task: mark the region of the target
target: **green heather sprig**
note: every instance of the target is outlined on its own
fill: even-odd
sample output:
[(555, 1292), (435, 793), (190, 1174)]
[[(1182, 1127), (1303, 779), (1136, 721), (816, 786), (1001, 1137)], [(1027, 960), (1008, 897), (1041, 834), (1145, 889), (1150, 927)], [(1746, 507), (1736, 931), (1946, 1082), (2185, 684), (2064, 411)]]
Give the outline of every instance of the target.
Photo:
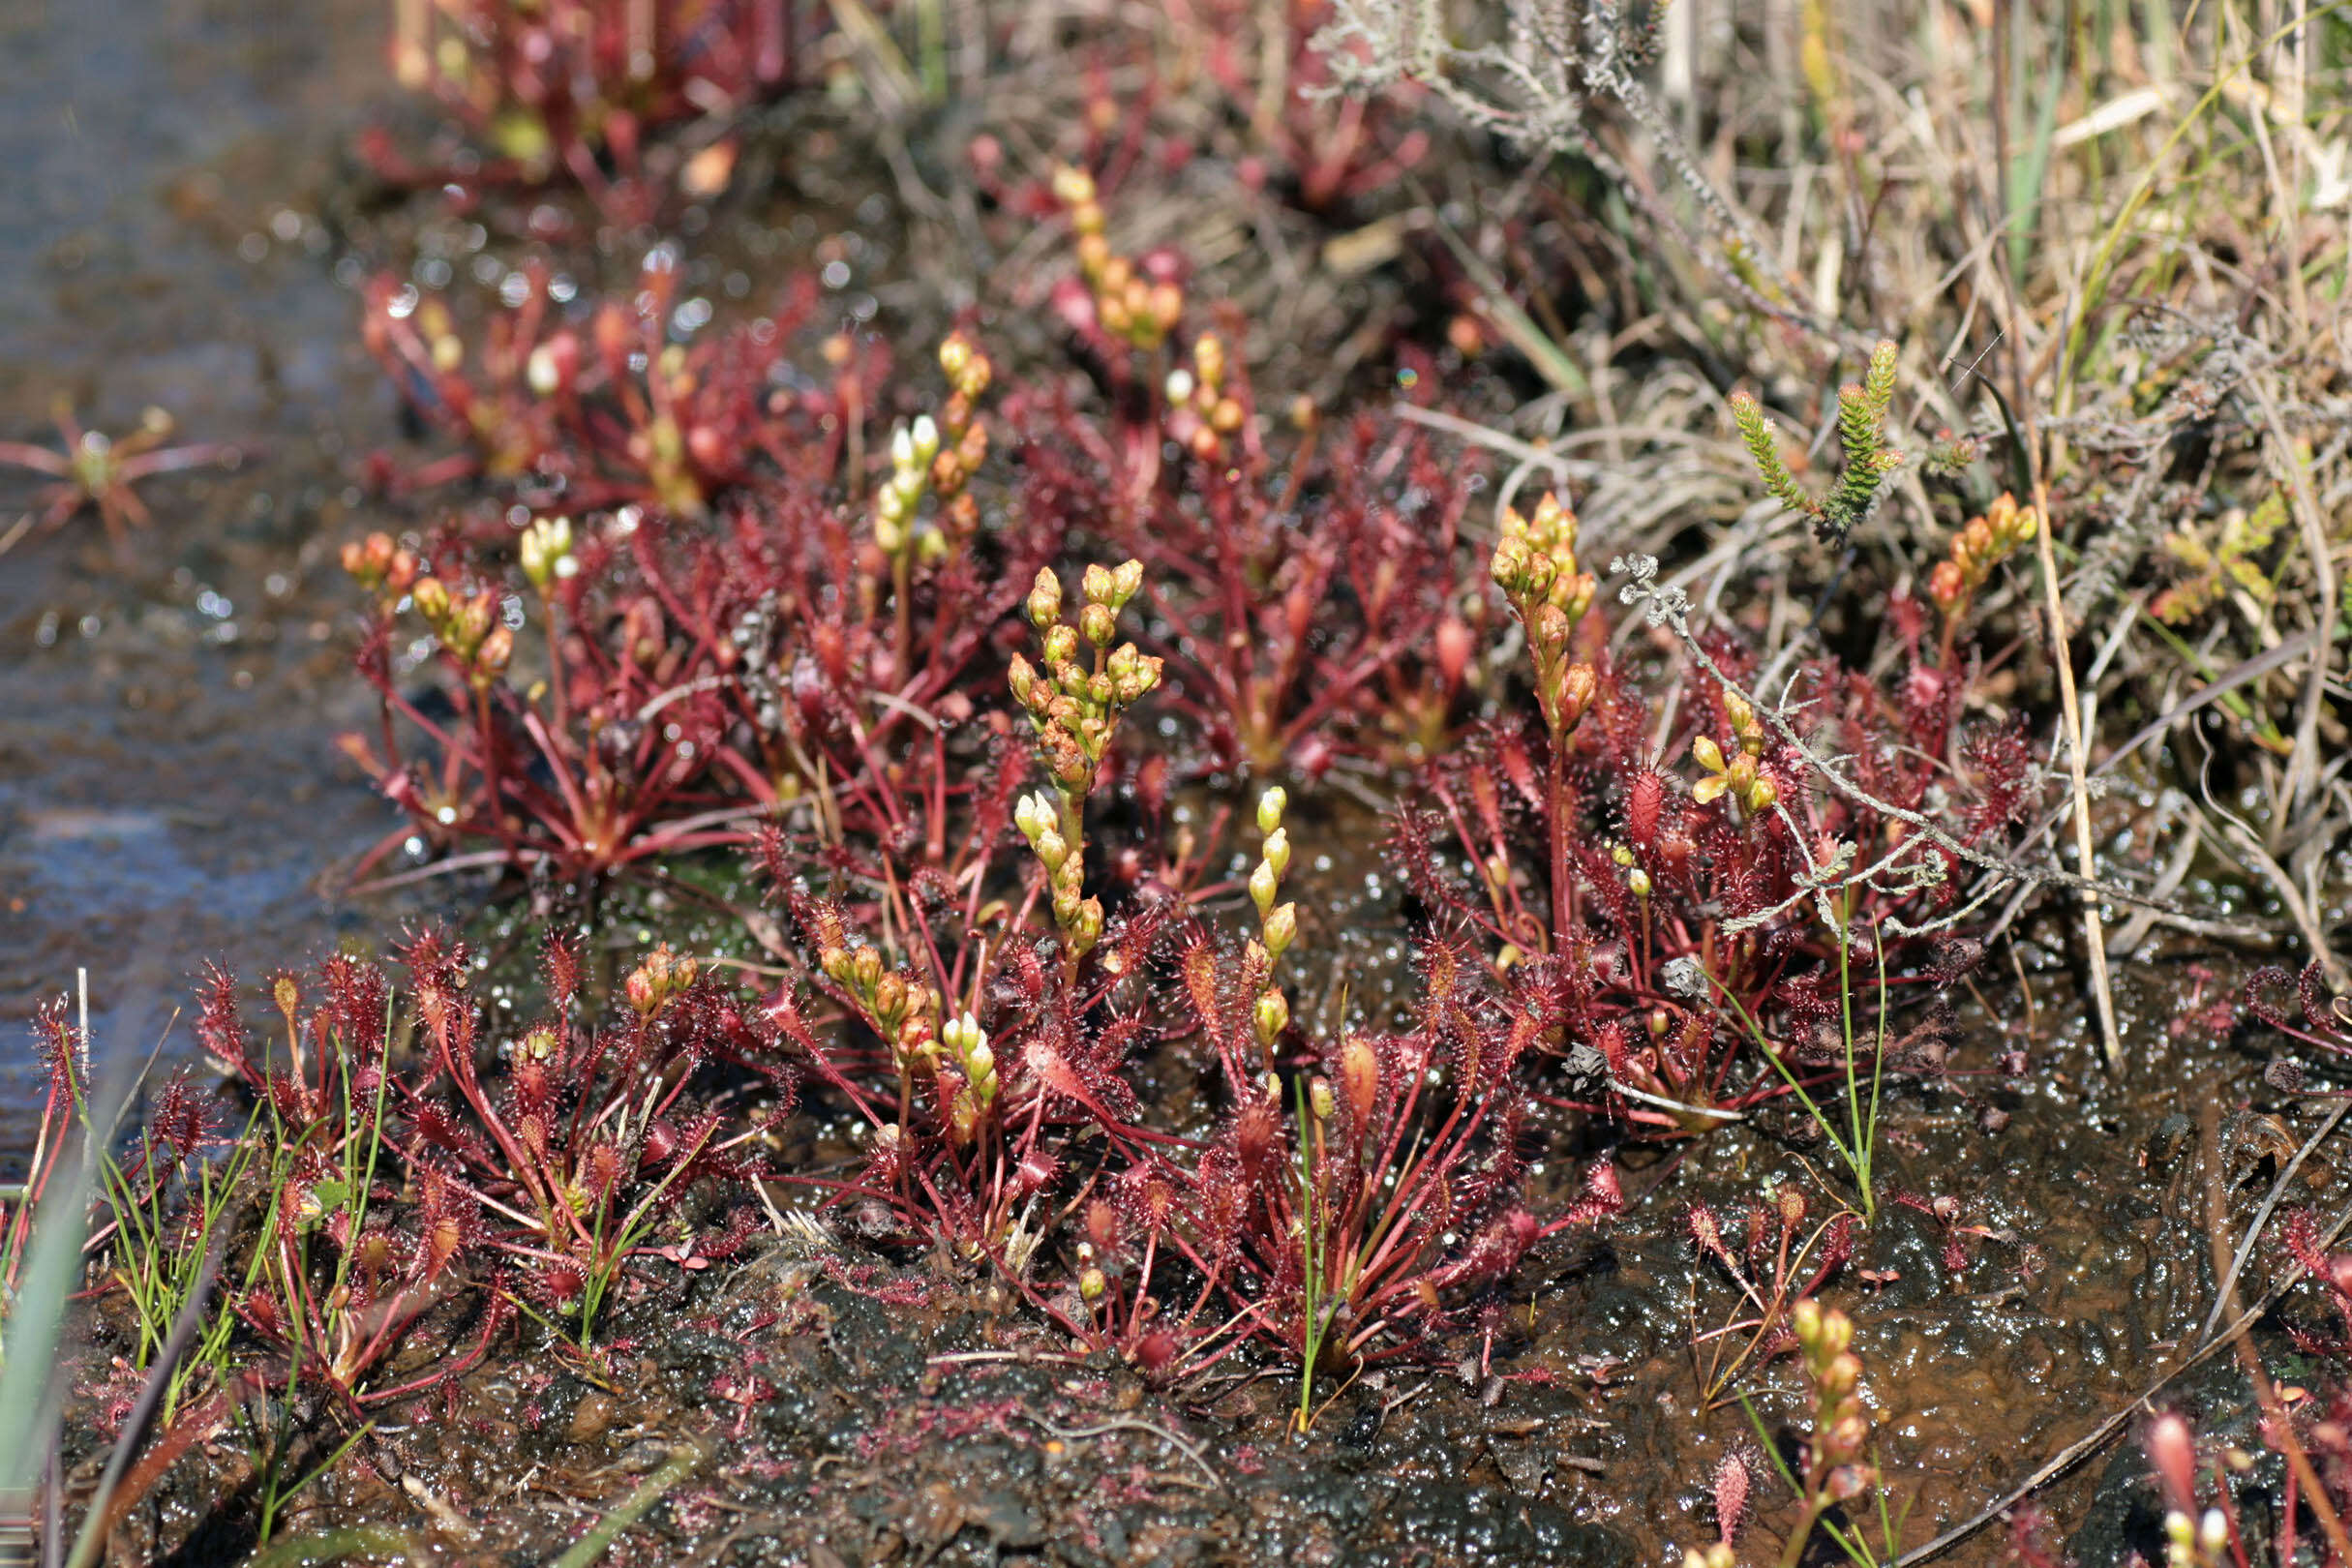
[(2178, 627), (2189, 623), (2235, 588), (2243, 591), (2258, 606), (2268, 606), (2277, 598), (2277, 582), (2261, 565), (2290, 517), (2284, 487), (2277, 487), (2250, 511), (2226, 518), (2214, 544), (2186, 529), (2168, 531), (2161, 542), (2164, 553), (2185, 575), (2158, 593), (2150, 605), (2150, 613), (2165, 624)]
[(1779, 454), (1778, 427), (1765, 416), (1754, 397), (1743, 390), (1733, 393), (1731, 404), (1734, 421), (1766, 491), (1789, 509), (1808, 516), (1822, 539), (1837, 543), (1871, 511), (1886, 475), (1904, 461), (1902, 453), (1887, 446), (1884, 427), (1895, 388), (1899, 348), (1892, 341), (1882, 340), (1871, 353), (1863, 379), (1840, 388), (1836, 423), (1842, 457), (1841, 470), (1825, 498), (1814, 498), (1789, 470)]

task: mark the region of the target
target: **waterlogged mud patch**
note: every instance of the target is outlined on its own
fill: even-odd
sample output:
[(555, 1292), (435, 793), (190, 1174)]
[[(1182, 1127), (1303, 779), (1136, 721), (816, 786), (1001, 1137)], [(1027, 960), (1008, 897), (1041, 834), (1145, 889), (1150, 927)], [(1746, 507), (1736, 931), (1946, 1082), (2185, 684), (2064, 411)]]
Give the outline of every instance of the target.
[[(1798, 1241), (1857, 1198), (1834, 1154), (1769, 1114), (1677, 1150), (1621, 1150), (1632, 1202), (1618, 1219), (1552, 1240), (1426, 1358), (1315, 1389), (1312, 1432), (1295, 1437), (1296, 1372), (1242, 1354), (1173, 1389), (1081, 1353), (982, 1269), (860, 1240), (854, 1207), (793, 1222), (749, 1262), (653, 1261), (605, 1325), (592, 1360), (525, 1324), (483, 1368), (382, 1411), (348, 1462), (293, 1504), (281, 1527), (297, 1532), (364, 1523), (404, 1531), (418, 1561), (544, 1561), (686, 1452), (702, 1456), (614, 1551), (614, 1561), (831, 1562), (1651, 1562), (1715, 1535), (1713, 1485), (1727, 1455), (1750, 1468), (1755, 1501), (1743, 1540), (1768, 1542), (1794, 1513), (1758, 1436), (1784, 1451), (1804, 1432), (1793, 1371), (1731, 1271), (1694, 1247), (1693, 1212), (1711, 1214), (1748, 1282), (1773, 1295), (1782, 1213), (1799, 1203)], [(1821, 1296), (1853, 1315), (1900, 1545), (1915, 1547), (1979, 1509), (2165, 1373), (2211, 1304), (2208, 1168), (2240, 1228), (2318, 1114), (2266, 1092), (2258, 1059), (2210, 1040), (2158, 1035), (2123, 1086), (2092, 1071), (2062, 968), (2028, 973), (2039, 1026), (2064, 1018), (2076, 1038), (2033, 1045), (2024, 1076), (1990, 1070), (2009, 1044), (2027, 1044), (2021, 992), (1989, 989), (1945, 1081), (1889, 1085), (1873, 1221)], [(226, 1432), (132, 1521), (141, 1551), (175, 1563), (232, 1562), (253, 1541), (255, 1476)], [(2047, 1537), (2101, 1563), (2144, 1548), (2153, 1495), (2128, 1443), (2041, 1494)], [(2243, 1374), (2212, 1361), (2161, 1398), (2223, 1437), (2251, 1419)], [(431, 1319), (420, 1341), (469, 1339), (481, 1298), (466, 1291)], [(2153, 968), (2127, 972), (2124, 1001), (2138, 1020), (2167, 1015)], [(2287, 1201), (2341, 1204), (2345, 1180), (2315, 1159)], [(2311, 1375), (2272, 1322), (2258, 1339), (2281, 1382)], [(2007, 1536), (1996, 1525), (1952, 1553), (1954, 1562), (2002, 1561)], [(2231, 1108), (2202, 1127), (2179, 1113), (2184, 1082)], [(1538, 1180), (1565, 1190), (1581, 1152), (1552, 1149)], [(2239, 1483), (2252, 1510), (2278, 1480), (2259, 1465)], [(2241, 1290), (2257, 1293), (2282, 1265), (2262, 1253)]]
[[(120, 436), (158, 407), (176, 421), (174, 440), (240, 443), (244, 461), (144, 481), (138, 492), (157, 518), (116, 557), (94, 512), (22, 540), (0, 562), (0, 1169), (21, 1157), (37, 1106), (23, 1019), (88, 968), (100, 1058), (144, 1058), (206, 956), (257, 973), (330, 947), (347, 933), (318, 879), (393, 824), (332, 752), (332, 735), (370, 711), (348, 676), (347, 596), (331, 551), (364, 512), (347, 464), (392, 434), (389, 398), (350, 340), (351, 297), (335, 282), (315, 197), (341, 159), (332, 127), (378, 72), (379, 7), (354, 0), (297, 9), (102, 3), (15, 9), (5, 32), (15, 73), (11, 145), (0, 192), (15, 218), (0, 236), (0, 433), (54, 446), (51, 400), (64, 399), (84, 425)], [(36, 475), (0, 469), (0, 533), (38, 501)]]

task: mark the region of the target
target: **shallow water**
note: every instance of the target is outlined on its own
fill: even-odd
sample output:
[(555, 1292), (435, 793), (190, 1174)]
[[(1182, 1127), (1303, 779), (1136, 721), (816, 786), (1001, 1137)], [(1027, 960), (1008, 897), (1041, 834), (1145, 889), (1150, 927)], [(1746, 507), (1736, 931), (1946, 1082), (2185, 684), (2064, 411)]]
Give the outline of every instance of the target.
[[(321, 872), (394, 825), (329, 743), (372, 708), (347, 671), (347, 598), (330, 550), (354, 528), (350, 459), (394, 437), (390, 401), (351, 332), (355, 300), (337, 281), (317, 197), (339, 164), (353, 110), (379, 77), (381, 6), (362, 0), (282, 7), (246, 0), (31, 0), (0, 10), (12, 129), (0, 183), (0, 437), (55, 445), (50, 400), (66, 395), (84, 423), (120, 436), (153, 404), (175, 416), (179, 440), (237, 441), (255, 449), (238, 469), (150, 479), (139, 490), (157, 519), (117, 561), (94, 512), (18, 544), (0, 563), (0, 1152), (24, 1146), (29, 1056), (23, 1019), (86, 967), (100, 1054), (150, 1049), (200, 960), (215, 956), (252, 975), (336, 940), (336, 909), (321, 893)], [(0, 532), (35, 502), (39, 476), (0, 469)]]

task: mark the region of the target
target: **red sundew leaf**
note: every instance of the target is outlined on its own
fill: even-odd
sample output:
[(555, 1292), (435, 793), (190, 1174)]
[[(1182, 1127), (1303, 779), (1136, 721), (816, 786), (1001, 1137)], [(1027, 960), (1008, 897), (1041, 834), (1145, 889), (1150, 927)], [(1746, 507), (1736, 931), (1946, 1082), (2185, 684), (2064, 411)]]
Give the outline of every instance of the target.
[(1727, 1545), (1734, 1545), (1740, 1528), (1745, 1520), (1751, 1493), (1751, 1476), (1745, 1462), (1736, 1453), (1727, 1453), (1718, 1463), (1713, 1480), (1713, 1497), (1720, 1539)]

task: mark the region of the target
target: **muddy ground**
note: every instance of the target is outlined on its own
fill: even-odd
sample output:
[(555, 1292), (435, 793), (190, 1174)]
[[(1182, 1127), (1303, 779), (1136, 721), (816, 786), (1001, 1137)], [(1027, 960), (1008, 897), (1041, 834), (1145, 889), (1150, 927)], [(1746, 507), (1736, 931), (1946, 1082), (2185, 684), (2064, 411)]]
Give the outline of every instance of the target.
[[(1628, 1212), (1593, 1233), (1550, 1241), (1438, 1365), (1392, 1370), (1338, 1392), (1304, 1440), (1284, 1432), (1296, 1384), (1247, 1366), (1176, 1394), (1071, 1356), (1033, 1316), (950, 1261), (880, 1251), (843, 1224), (780, 1239), (751, 1267), (676, 1273), (620, 1310), (606, 1373), (538, 1353), (494, 1362), (448, 1399), (377, 1428), (286, 1526), (385, 1525), (432, 1560), (542, 1561), (689, 1445), (705, 1457), (611, 1555), (627, 1562), (1660, 1563), (1714, 1532), (1708, 1487), (1724, 1453), (1757, 1445), (1749, 1414), (1707, 1394), (1742, 1344), (1735, 1285), (1695, 1255), (1684, 1216), (1703, 1201), (1734, 1224), (1778, 1183), (1822, 1216), (1844, 1184), (1788, 1119), (1768, 1116), (1684, 1148), (1625, 1154)], [(242, 467), (148, 486), (160, 524), (119, 560), (91, 517), (16, 547), (0, 569), (0, 1152), (23, 1150), (33, 1083), (16, 1020), (88, 968), (102, 1053), (143, 1057), (207, 957), (256, 975), (481, 892), (455, 882), (371, 903), (336, 896), (334, 872), (397, 825), (329, 743), (373, 708), (348, 667), (348, 599), (331, 552), (394, 514), (357, 483), (356, 458), (403, 438), (390, 394), (352, 333), (363, 247), (402, 221), (372, 206), (345, 154), (356, 109), (382, 91), (377, 1), (94, 0), (15, 9), (0, 30), (14, 72), (11, 151), (0, 176), (0, 432), (39, 439), (53, 394), (114, 431), (162, 404), (189, 437), (249, 443)], [(2119, 1087), (2088, 1050), (2063, 930), (2027, 929), (2013, 966), (1965, 992), (1949, 1079), (1891, 1090), (1878, 1219), (1845, 1276), (1906, 1548), (1970, 1516), (2162, 1374), (2212, 1305), (2209, 1182), (2239, 1227), (2322, 1111), (2264, 1087), (2264, 1058), (2197, 1022), (2193, 1010), (2243, 973), (2240, 959), (2179, 946), (2123, 970), (2119, 996), (2136, 1066)], [(118, 1561), (233, 1562), (253, 1544), (252, 1480), (227, 1445), (184, 1464), (117, 1541)], [(2039, 1499), (2045, 1541), (2092, 1568), (2156, 1551), (2154, 1499), (2128, 1444), (2097, 1453)], [(754, 207), (739, 246), (795, 265), (886, 190), (841, 179), (823, 221)], [(2171, 1392), (2211, 1432), (2246, 1428), (2250, 1395), (2224, 1360)], [(1773, 1369), (1749, 1380), (1765, 1432), (1786, 1442), (1793, 1384)], [(2289, 1201), (2340, 1205), (2347, 1184), (2314, 1159)], [(1745, 1538), (1756, 1551), (1793, 1510), (1767, 1486)], [(2268, 1457), (2244, 1479), (2253, 1528), (2279, 1483)], [(1949, 1560), (2000, 1561), (2009, 1536), (1995, 1523)], [(10, 519), (33, 498), (15, 474), (0, 477)], [(68, 1453), (79, 1482), (95, 1476), (86, 1437)], [(1554, 1173), (1591, 1150), (1550, 1150)]]

